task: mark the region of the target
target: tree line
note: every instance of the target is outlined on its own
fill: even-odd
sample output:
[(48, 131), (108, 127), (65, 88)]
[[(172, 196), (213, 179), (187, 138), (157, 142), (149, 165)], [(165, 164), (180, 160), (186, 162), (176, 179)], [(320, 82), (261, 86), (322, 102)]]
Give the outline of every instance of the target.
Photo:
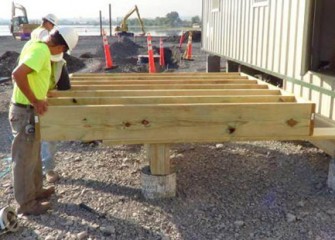
[[(182, 20), (179, 15), (177, 11), (173, 11), (169, 13), (164, 17), (157, 17), (153, 19), (149, 18), (141, 18), (145, 26), (149, 26), (170, 27), (189, 27), (195, 24), (201, 24), (201, 20), (199, 16), (195, 16), (188, 20)], [(95, 19), (78, 18), (80, 19), (59, 19), (59, 25), (99, 25), (100, 21), (94, 18)], [(137, 17), (130, 16), (132, 17), (127, 20), (128, 26), (137, 26), (139, 25)], [(113, 20), (112, 23), (114, 25), (119, 25), (123, 18), (118, 17), (117, 20)], [(0, 19), (0, 24), (10, 24), (10, 20), (6, 19)], [(109, 19), (104, 18), (101, 22), (105, 25), (109, 25)], [(31, 19), (30, 22), (33, 23), (39, 23), (41, 20)]]

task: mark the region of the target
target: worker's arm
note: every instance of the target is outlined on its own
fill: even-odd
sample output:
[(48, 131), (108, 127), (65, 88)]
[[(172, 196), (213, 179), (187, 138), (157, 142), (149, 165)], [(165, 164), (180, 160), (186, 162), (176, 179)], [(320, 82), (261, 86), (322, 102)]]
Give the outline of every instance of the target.
[(47, 111), (47, 102), (44, 100), (38, 100), (35, 96), (29, 85), (28, 80), (28, 74), (32, 72), (33, 70), (24, 64), (21, 64), (15, 68), (12, 74), (13, 79), (16, 83), (18, 87), (27, 98), (29, 101), (34, 107), (37, 113), (42, 115), (43, 113)]

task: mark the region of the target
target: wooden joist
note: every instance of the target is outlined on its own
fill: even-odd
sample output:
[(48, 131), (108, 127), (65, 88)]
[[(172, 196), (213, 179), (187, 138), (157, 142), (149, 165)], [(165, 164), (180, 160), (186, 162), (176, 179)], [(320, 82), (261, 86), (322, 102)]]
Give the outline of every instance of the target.
[(282, 91), (273, 89), (149, 89), (151, 90), (146, 89), (120, 90), (72, 90), (70, 91), (53, 91), (49, 94), (51, 98), (67, 97), (102, 97), (110, 97), (143, 96), (200, 96), (198, 97), (205, 96), (239, 96), (243, 95), (248, 96), (254, 96), (275, 95), (280, 96)]
[(314, 104), (296, 99), (293, 95), (285, 93), (280, 89), (254, 79), (250, 80), (246, 77), (236, 73), (197, 73), (129, 74), (86, 73), (71, 75), (72, 89), (69, 91), (53, 91), (49, 98), (49, 110), (45, 115), (40, 117), (41, 138), (45, 140), (108, 140), (116, 144), (133, 144), (138, 143), (145, 144), (191, 142), (211, 142), (247, 140), (283, 140), (312, 138), (314, 129), (313, 122)]

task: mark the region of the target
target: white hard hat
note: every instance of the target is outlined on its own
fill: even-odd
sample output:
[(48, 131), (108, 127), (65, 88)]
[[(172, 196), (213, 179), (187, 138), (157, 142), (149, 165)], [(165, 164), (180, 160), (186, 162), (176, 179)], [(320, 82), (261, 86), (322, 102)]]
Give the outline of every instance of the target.
[(68, 47), (70, 51), (77, 45), (79, 37), (77, 33), (73, 28), (67, 27), (60, 27), (56, 30), (58, 30), (60, 34), (64, 39), (67, 44)]
[(53, 14), (47, 14), (46, 16), (42, 18), (42, 20), (46, 20), (53, 24), (53, 25), (57, 25), (58, 21), (58, 18)]

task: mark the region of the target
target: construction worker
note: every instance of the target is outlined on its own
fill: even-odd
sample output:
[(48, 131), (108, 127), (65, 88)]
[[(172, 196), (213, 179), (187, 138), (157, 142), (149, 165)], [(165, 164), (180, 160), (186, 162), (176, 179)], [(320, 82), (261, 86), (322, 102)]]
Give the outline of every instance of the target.
[(53, 14), (47, 14), (46, 16), (42, 18), (42, 22), (40, 26), (35, 29), (31, 32), (31, 39), (34, 40), (42, 40), (43, 38), (48, 36), (50, 31), (56, 26), (58, 22), (58, 18)]
[[(68, 72), (66, 66), (66, 62), (63, 58), (63, 53), (56, 55), (51, 55), (51, 76), (49, 90), (57, 89), (58, 90), (66, 90), (70, 89), (70, 81)], [(51, 183), (55, 183), (59, 178), (59, 174), (54, 170), (55, 164), (54, 156), (56, 152), (57, 146), (57, 142), (53, 141), (48, 141), (50, 142), (43, 141), (41, 147), (42, 168), (47, 182)]]
[[(51, 90), (56, 88), (60, 90), (68, 90), (70, 87), (68, 72), (66, 65), (66, 62), (63, 58), (63, 53), (56, 55), (51, 55), (52, 67), (51, 83), (49, 89)], [(52, 183), (56, 182), (59, 178), (58, 173), (53, 169), (55, 168), (54, 157), (56, 150), (56, 142), (47, 142), (43, 141), (41, 149), (42, 165), (43, 172), (46, 178), (46, 182)], [(31, 39), (34, 41), (41, 41), (48, 36), (50, 31), (57, 25), (58, 21), (57, 17), (53, 14), (48, 14), (42, 18), (42, 24), (31, 33)]]
[(31, 215), (37, 215), (45, 213), (51, 206), (50, 202), (46, 201), (55, 191), (54, 187), (44, 188), (42, 186), (43, 181), (42, 176), (42, 164), (40, 154), (40, 143), (35, 134), (35, 115), (43, 115), (47, 110), (46, 96), (49, 89), (51, 74), (50, 56), (60, 54), (74, 48), (78, 41), (78, 36), (74, 29), (62, 27), (51, 31), (49, 37), (43, 41), (28, 41), (24, 46), (20, 54), (18, 64), (12, 72), (12, 77), (14, 82), (14, 86), (9, 113), (9, 120), (13, 135), (12, 150), (12, 167), (14, 191), (14, 196), (18, 206), (16, 210), (18, 214)]

